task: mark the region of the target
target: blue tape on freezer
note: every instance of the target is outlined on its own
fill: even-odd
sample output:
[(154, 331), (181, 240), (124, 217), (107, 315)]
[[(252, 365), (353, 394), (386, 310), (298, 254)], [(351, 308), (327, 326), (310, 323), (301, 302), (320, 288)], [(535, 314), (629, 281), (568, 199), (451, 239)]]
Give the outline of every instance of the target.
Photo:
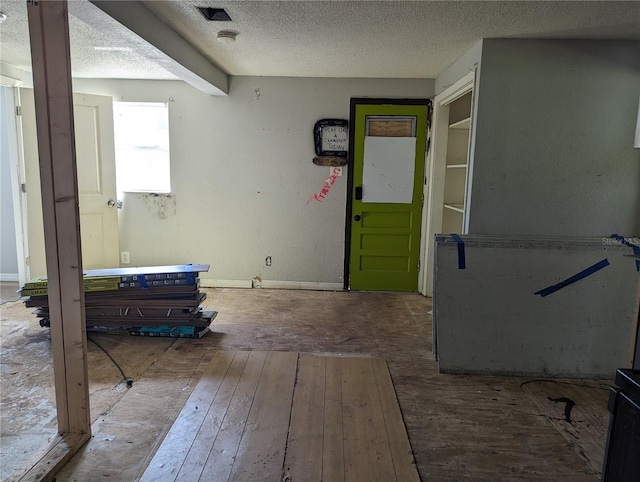
[(465, 252), (464, 242), (461, 237), (457, 234), (453, 233), (454, 234), (450, 234), (457, 243), (458, 253), (458, 269), (466, 269), (466, 265)]
[(610, 265), (609, 260), (605, 258), (599, 262), (587, 268), (559, 283), (555, 285), (550, 286), (539, 291), (533, 294), (545, 297), (551, 294), (584, 278), (589, 276), (606, 267)]

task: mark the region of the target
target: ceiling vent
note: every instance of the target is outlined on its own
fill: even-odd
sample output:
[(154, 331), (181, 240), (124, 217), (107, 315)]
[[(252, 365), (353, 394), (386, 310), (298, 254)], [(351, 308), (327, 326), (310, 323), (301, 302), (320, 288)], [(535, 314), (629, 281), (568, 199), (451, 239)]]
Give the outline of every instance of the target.
[(220, 8), (200, 7), (196, 7), (205, 18), (209, 21), (231, 21), (231, 19), (227, 12), (224, 9)]

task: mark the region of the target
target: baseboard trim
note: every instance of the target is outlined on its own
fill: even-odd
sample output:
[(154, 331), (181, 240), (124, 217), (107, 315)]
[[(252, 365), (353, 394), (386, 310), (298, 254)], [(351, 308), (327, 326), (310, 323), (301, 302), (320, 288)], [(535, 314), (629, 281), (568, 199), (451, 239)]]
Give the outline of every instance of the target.
[(204, 288), (252, 288), (252, 280), (230, 280), (212, 279), (200, 278), (200, 286)]
[(204, 288), (252, 288), (275, 289), (307, 290), (322, 291), (344, 291), (342, 283), (316, 282), (289, 281), (269, 280), (261, 280), (257, 278), (252, 280), (230, 280), (208, 279), (200, 278), (200, 286)]
[(19, 276), (16, 272), (16, 274), (8, 273), (0, 273), (0, 281), (7, 282), (18, 282), (19, 280)]
[(343, 283), (315, 282), (284, 281), (270, 280), (262, 280), (262, 288), (275, 289), (287, 289), (304, 290), (327, 291), (343, 291)]

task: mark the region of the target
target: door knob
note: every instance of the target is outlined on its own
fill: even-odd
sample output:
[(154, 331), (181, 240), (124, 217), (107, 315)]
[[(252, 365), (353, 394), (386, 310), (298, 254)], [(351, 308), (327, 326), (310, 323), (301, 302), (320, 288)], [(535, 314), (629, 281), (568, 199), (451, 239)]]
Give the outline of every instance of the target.
[(359, 215), (355, 215), (354, 218), (355, 221), (359, 221), (361, 220), (361, 216)]
[(116, 206), (116, 201), (112, 199), (108, 200), (107, 204), (109, 207), (113, 207)]

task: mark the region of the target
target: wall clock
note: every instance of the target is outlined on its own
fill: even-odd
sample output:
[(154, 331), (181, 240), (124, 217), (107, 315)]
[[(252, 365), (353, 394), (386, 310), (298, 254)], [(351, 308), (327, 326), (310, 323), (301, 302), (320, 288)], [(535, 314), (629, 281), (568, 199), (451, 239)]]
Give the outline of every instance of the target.
[(314, 142), (316, 155), (321, 156), (347, 157), (348, 145), (348, 121), (341, 119), (322, 119), (315, 123), (314, 132)]

